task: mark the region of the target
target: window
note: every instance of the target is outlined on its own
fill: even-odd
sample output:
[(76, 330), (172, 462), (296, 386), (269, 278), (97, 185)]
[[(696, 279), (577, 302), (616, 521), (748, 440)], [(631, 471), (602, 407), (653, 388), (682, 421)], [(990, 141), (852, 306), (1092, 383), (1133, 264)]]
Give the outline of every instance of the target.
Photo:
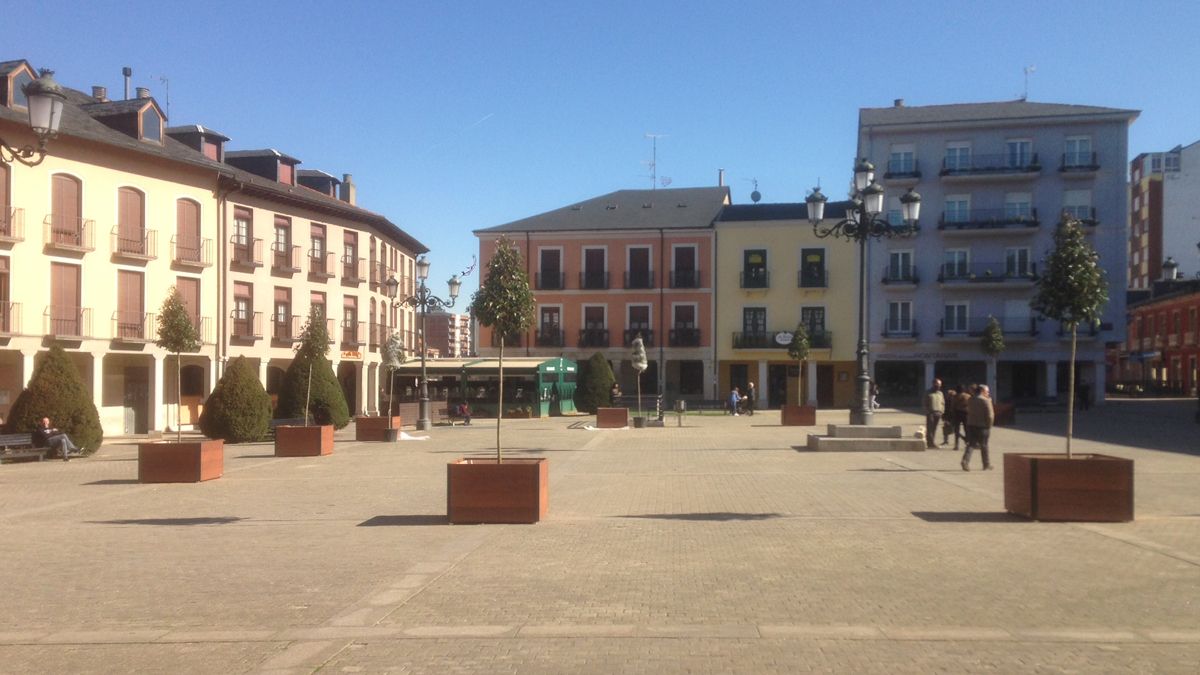
[(743, 333), (748, 334), (762, 335), (766, 333), (766, 318), (767, 312), (766, 308), (760, 307), (745, 307), (743, 310)]
[(14, 107), (28, 108), (28, 99), (24, 91), (25, 87), (33, 82), (33, 78), (27, 69), (23, 69), (12, 78), (12, 103)]
[(584, 269), (582, 273), (582, 282), (581, 286), (585, 289), (605, 289), (609, 287), (606, 261), (607, 249), (598, 247), (585, 247), (583, 251), (584, 261)]
[(942, 278), (947, 279), (964, 278), (968, 276), (969, 272), (969, 249), (947, 249), (944, 253), (944, 260), (942, 270)]
[(149, 337), (145, 331), (146, 327), (144, 323), (144, 275), (139, 272), (124, 270), (118, 270), (117, 285), (117, 298), (118, 304), (116, 333), (115, 337), (121, 339), (142, 339)]
[(291, 338), (291, 294), (290, 289), (282, 287), (274, 287), (274, 304), (272, 318), (272, 336), (277, 340)]
[(651, 251), (650, 247), (640, 246), (627, 248), (627, 267), (626, 288), (637, 289), (653, 288), (653, 276), (650, 263)]
[(274, 255), (274, 267), (282, 269), (291, 267), (291, 223), (288, 218), (276, 215), (274, 223), (274, 240), (272, 248)]
[(971, 169), (971, 147), (969, 142), (948, 142), (946, 145), (946, 152), (944, 162), (944, 168), (951, 171)]
[(913, 252), (909, 250), (889, 251), (889, 264), (886, 273), (885, 279), (888, 281), (913, 281), (912, 264)]
[(629, 330), (644, 331), (649, 331), (651, 324), (651, 309), (650, 305), (629, 305), (627, 309), (628, 315), (627, 326)]
[(744, 263), (742, 281), (742, 288), (766, 288), (768, 284), (767, 261), (767, 251), (764, 249), (744, 250)]
[(970, 195), (948, 195), (945, 197), (944, 218), (944, 222), (949, 223), (962, 223), (969, 222), (970, 218)]
[(326, 295), (322, 292), (311, 292), (310, 299), (310, 304), (312, 311), (313, 319), (324, 319), (326, 315)]
[(813, 338), (824, 334), (826, 329), (825, 316), (825, 307), (820, 307), (806, 306), (801, 308), (800, 321), (805, 327), (810, 337)]
[(968, 329), (968, 304), (964, 303), (945, 304), (945, 317), (943, 321), (943, 332), (947, 334), (954, 333), (966, 333)]
[(344, 298), (342, 328), (342, 342), (348, 344), (358, 344), (357, 298), (353, 296), (348, 296)]
[(82, 290), (80, 265), (55, 262), (51, 262), (51, 305), (50, 310), (51, 330), (53, 335), (82, 337), (83, 321), (85, 311), (81, 304)]
[(699, 274), (697, 268), (697, 249), (695, 245), (674, 245), (672, 249), (673, 262), (672, 281), (672, 288), (696, 288), (700, 286)]
[(584, 306), (584, 325), (585, 329), (604, 329), (606, 326), (606, 306), (602, 305)]
[(123, 187), (118, 190), (118, 220), (117, 253), (133, 255), (143, 255), (147, 254), (144, 225), (145, 215), (145, 197), (139, 190)]
[(140, 113), (141, 136), (142, 140), (162, 144), (162, 118), (154, 105), (150, 105)]
[(192, 200), (178, 199), (176, 208), (177, 216), (175, 255), (175, 260), (197, 263), (203, 262), (200, 232), (200, 205)]
[(1176, 153), (1169, 153), (1164, 156), (1164, 172), (1180, 172), (1180, 155)]
[(1006, 142), (1006, 166), (1010, 168), (1023, 168), (1028, 167), (1033, 164), (1033, 160), (1032, 141), (1028, 139), (1011, 139)]
[(64, 174), (55, 174), (52, 178), (51, 236), (54, 244), (79, 247), (85, 242), (81, 205), (82, 184), (79, 180)]
[(915, 150), (913, 144), (898, 144), (891, 146), (886, 174), (892, 174), (911, 175), (916, 171)]
[(674, 324), (676, 328), (695, 328), (696, 324), (696, 306), (693, 304), (678, 304), (673, 306)]
[(248, 247), (252, 234), (252, 213), (247, 209), (235, 208), (234, 221), (233, 244), (237, 247)]
[(1091, 190), (1085, 189), (1078, 190), (1068, 190), (1064, 192), (1063, 205), (1063, 211), (1072, 217), (1079, 220), (1089, 221), (1093, 218), (1091, 204)]
[(893, 301), (888, 303), (888, 315), (886, 329), (886, 333), (895, 335), (906, 334), (912, 334), (912, 303), (909, 301)]
[(1005, 254), (1005, 264), (1006, 276), (1023, 278), (1031, 276), (1030, 248), (1007, 248)]
[(801, 255), (800, 286), (808, 288), (822, 288), (827, 286), (827, 274), (825, 266), (825, 248), (802, 248)]
[(1151, 173), (1156, 173), (1161, 172), (1162, 168), (1162, 155), (1153, 155), (1151, 158)]
[(680, 360), (678, 363), (679, 375), (679, 395), (699, 395), (703, 394), (704, 382), (704, 362), (696, 360)]
[(536, 337), (538, 346), (563, 346), (561, 327), (561, 306), (543, 306), (539, 308), (539, 315), (538, 332)]
[(1091, 136), (1074, 136), (1065, 138), (1063, 165), (1067, 167), (1084, 167), (1093, 165)]
[(326, 231), (325, 226), (317, 224), (311, 224), (310, 235), (311, 242), (310, 257), (310, 269), (311, 273), (321, 276), (332, 276), (333, 270), (328, 267), (327, 260), (327, 250)]
[(233, 336), (238, 337), (248, 337), (253, 335), (253, 306), (252, 285), (244, 282), (234, 282), (233, 325)]
[(536, 287), (541, 290), (560, 290), (564, 287), (562, 269), (562, 250), (558, 248), (543, 249), (539, 249), (539, 270)]
[(1011, 219), (1029, 219), (1032, 215), (1032, 197), (1030, 193), (1007, 193), (1005, 196), (1005, 217)]

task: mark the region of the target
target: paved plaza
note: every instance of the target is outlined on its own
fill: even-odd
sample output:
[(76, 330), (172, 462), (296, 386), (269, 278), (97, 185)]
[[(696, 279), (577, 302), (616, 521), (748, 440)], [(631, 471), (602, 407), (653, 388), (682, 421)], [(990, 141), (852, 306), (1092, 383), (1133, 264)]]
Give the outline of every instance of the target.
[[(424, 442), (355, 443), (351, 429), (340, 431), (333, 456), (275, 459), (271, 444), (227, 445), (224, 478), (202, 484), (140, 485), (134, 445), (108, 444), (91, 459), (0, 465), (0, 567), (4, 572), (0, 625), (0, 671), (8, 673), (794, 673), (801, 672), (1200, 673), (1200, 428), (1192, 420), (1195, 401), (1119, 401), (1078, 415), (1075, 451), (1113, 453), (1136, 460), (1136, 522), (1127, 524), (1054, 524), (1019, 521), (1003, 514), (1002, 472), (960, 471), (958, 453), (815, 453), (804, 450), (806, 429), (780, 427), (778, 412), (747, 417), (698, 416), (646, 430), (590, 430), (588, 417), (505, 421), (503, 437), (511, 455), (548, 457), (552, 469), (549, 519), (527, 526), (450, 526), (445, 523), (445, 463), (461, 455), (486, 454), (495, 442), (494, 420), (477, 420), (473, 427), (437, 427)], [(993, 451), (1062, 451), (1065, 414), (1040, 412), (993, 432)], [(917, 414), (885, 410), (876, 422), (918, 428)], [(845, 422), (846, 411), (828, 411), (818, 421)]]

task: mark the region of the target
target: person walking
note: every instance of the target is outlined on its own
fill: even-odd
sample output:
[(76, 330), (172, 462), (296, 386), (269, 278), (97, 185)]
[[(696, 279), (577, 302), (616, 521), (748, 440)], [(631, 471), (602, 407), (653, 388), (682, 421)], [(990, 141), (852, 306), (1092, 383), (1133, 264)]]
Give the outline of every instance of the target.
[(941, 447), (947, 446), (950, 435), (954, 431), (954, 426), (953, 422), (956, 415), (953, 404), (958, 391), (954, 389), (947, 389), (945, 392), (945, 410), (942, 420), (942, 438)]
[(952, 431), (955, 441), (953, 450), (958, 451), (961, 439), (965, 444), (965, 428), (969, 404), (971, 398), (970, 385), (960, 384), (955, 395), (952, 400), (948, 402), (948, 408), (953, 408)]
[(729, 400), (729, 406), (732, 416), (738, 416), (738, 409), (741, 398), (738, 388), (736, 386), (731, 389)]
[(47, 417), (43, 417), (40, 424), (32, 434), (33, 445), (37, 448), (47, 448), (54, 452), (61, 453), (62, 461), (69, 461), (71, 453), (77, 453), (79, 449), (66, 434), (51, 424), (51, 420)]
[(967, 439), (965, 452), (960, 465), (964, 471), (969, 471), (970, 459), (974, 447), (979, 447), (981, 453), (984, 470), (992, 470), (989, 453), (990, 431), (994, 423), (994, 408), (987, 385), (978, 385), (975, 396), (970, 399), (967, 418)]
[(925, 436), (927, 449), (937, 449), (936, 434), (945, 410), (945, 398), (941, 388), (942, 384), (941, 380), (935, 378), (924, 399), (924, 410), (926, 418), (926, 431)]
[(743, 399), (742, 403), (744, 411), (749, 415), (753, 415), (756, 404), (756, 390), (754, 382), (748, 382), (747, 392)]

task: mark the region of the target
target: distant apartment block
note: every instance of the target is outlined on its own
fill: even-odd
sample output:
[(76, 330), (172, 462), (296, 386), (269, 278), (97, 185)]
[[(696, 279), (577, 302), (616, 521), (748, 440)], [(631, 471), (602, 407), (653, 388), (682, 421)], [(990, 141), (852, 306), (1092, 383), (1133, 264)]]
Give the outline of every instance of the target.
[(1131, 292), (1134, 296), (1128, 308), (1129, 322), (1127, 340), (1109, 353), (1114, 383), (1109, 387), (1124, 393), (1136, 392), (1195, 396), (1200, 378), (1200, 279), (1164, 279), (1153, 282), (1149, 291)]
[(1195, 277), (1200, 274), (1200, 140), (1187, 146), (1179, 146), (1167, 152), (1141, 153), (1130, 162), (1130, 229), (1128, 243), (1129, 289), (1149, 289), (1161, 275), (1162, 266), (1170, 259), (1175, 263), (1178, 276)]
[(470, 315), (443, 311), (429, 313), (426, 317), (426, 330), (429, 353), (431, 357), (436, 353), (440, 358), (464, 358), (472, 355), (471, 320)]

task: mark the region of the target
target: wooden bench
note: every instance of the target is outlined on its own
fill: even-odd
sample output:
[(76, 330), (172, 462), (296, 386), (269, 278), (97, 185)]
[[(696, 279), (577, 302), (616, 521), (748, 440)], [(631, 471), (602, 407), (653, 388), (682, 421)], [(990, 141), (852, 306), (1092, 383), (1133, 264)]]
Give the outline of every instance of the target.
[(0, 461), (4, 461), (16, 459), (35, 459), (41, 462), (45, 457), (47, 448), (33, 448), (32, 432), (24, 434), (8, 434), (0, 435)]

